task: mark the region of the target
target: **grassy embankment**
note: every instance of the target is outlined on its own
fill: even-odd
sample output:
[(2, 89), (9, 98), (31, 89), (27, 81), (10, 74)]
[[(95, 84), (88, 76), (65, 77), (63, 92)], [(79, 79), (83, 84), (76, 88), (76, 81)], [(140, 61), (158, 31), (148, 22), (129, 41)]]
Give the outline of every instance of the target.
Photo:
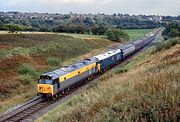
[[(44, 72), (59, 68), (60, 67), (80, 60), (98, 54), (104, 50), (114, 42), (112, 42), (107, 40), (102, 37), (91, 35), (80, 35), (72, 34), (74, 35), (68, 34), (62, 35), (50, 33), (28, 32), (23, 33), (18, 35), (14, 34), (12, 35), (4, 32), (0, 34), (0, 97), (0, 111), (4, 111), (11, 106), (16, 104), (27, 100), (36, 94), (36, 82), (39, 75)], [(132, 32), (129, 36), (131, 37)]]
[(7, 109), (11, 105), (25, 101), (31, 97), (36, 94), (36, 82), (39, 75), (44, 72), (59, 68), (60, 67), (79, 60), (86, 57), (97, 54), (113, 43), (113, 42), (109, 41), (105, 39), (89, 40), (83, 39), (79, 39), (66, 36), (62, 36), (55, 34), (46, 34), (42, 35), (38, 34), (31, 34), (13, 35), (7, 34), (1, 35), (0, 33), (0, 97), (0, 111)]
[(169, 42), (160, 47), (158, 43), (162, 43), (159, 36), (158, 42), (154, 43), (154, 46), (146, 50), (139, 55), (134, 57), (132, 61), (122, 66), (117, 67), (103, 75), (97, 82), (91, 83), (91, 87), (70, 99), (57, 107), (56, 108), (37, 120), (38, 122), (43, 121), (64, 122), (77, 121), (118, 121), (177, 121), (180, 117), (180, 69), (180, 38), (169, 40)]

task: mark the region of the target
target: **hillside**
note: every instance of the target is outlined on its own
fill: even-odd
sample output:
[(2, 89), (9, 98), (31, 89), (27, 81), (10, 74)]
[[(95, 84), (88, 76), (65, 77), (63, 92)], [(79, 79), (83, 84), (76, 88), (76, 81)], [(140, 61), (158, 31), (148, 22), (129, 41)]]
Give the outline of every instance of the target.
[[(1, 94), (0, 101), (0, 111), (4, 111), (10, 107), (26, 101), (36, 95), (37, 90), (36, 89), (37, 79), (39, 75), (45, 72), (48, 72), (61, 67), (95, 55), (105, 50), (110, 46), (116, 44), (113, 42), (108, 40), (104, 37), (95, 35), (73, 34), (57, 33), (31, 32), (21, 32), (21, 34), (9, 34), (6, 32), (0, 32), (0, 96)], [(127, 30), (132, 41), (134, 38), (140, 37), (149, 32), (153, 30), (148, 29), (146, 30)]]
[(36, 94), (36, 89), (37, 79), (40, 74), (44, 72), (59, 68), (63, 65), (66, 65), (73, 62), (78, 61), (83, 58), (86, 58), (93, 55), (98, 54), (104, 50), (114, 42), (104, 39), (84, 39), (74, 38), (69, 36), (65, 36), (56, 34), (0, 34), (0, 97), (0, 111), (6, 110), (10, 105), (16, 104), (26, 100), (30, 98)]
[[(92, 83), (90, 88), (86, 90), (75, 96), (66, 102), (60, 105), (53, 110), (49, 112), (45, 115), (37, 120), (38, 122), (43, 121), (54, 121), (52, 122), (64, 121), (68, 122), (73, 121), (114, 121), (176, 121), (180, 119), (180, 79), (179, 75), (180, 63), (180, 45), (178, 44), (169, 49), (165, 49), (161, 48), (161, 51), (158, 52), (159, 49), (154, 47), (154, 46), (137, 56), (132, 59), (132, 61), (122, 66), (119, 66), (103, 75), (97, 82)], [(180, 42), (179, 38), (175, 39)]]

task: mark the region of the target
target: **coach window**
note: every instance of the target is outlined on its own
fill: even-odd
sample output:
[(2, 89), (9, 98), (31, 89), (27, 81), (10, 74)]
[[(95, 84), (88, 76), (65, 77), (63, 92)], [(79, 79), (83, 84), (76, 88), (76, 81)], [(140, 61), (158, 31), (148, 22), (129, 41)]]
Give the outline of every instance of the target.
[(114, 57), (112, 57), (112, 60), (114, 60)]
[(66, 80), (66, 77), (63, 79)]
[(78, 71), (78, 74), (80, 74), (80, 71)]

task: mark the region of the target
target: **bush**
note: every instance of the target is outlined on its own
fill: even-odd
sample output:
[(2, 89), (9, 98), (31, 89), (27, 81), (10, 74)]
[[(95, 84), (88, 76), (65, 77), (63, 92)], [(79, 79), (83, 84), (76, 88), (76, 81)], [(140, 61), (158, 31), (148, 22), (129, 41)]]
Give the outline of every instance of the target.
[(125, 32), (119, 29), (110, 29), (106, 31), (105, 35), (107, 35), (109, 40), (120, 42), (123, 40), (127, 41), (128, 39), (129, 41), (129, 35)]
[(19, 77), (19, 82), (20, 80), (21, 84), (26, 85), (30, 85), (33, 79), (32, 78), (30, 75), (22, 75)]
[(170, 23), (167, 25), (166, 25), (165, 29), (162, 34), (164, 38), (165, 39), (177, 37), (180, 37), (180, 25), (176, 22), (172, 22)]
[(60, 63), (60, 59), (54, 57), (51, 57), (47, 58), (47, 63), (52, 66), (58, 66)]
[(21, 29), (18, 25), (8, 24), (4, 26), (7, 31), (8, 29), (9, 33), (13, 33), (17, 31), (17, 32), (21, 30)]
[(29, 75), (35, 77), (37, 77), (38, 74), (37, 74), (36, 70), (27, 64), (24, 64), (18, 68), (18, 72), (23, 75)]
[(177, 44), (180, 44), (180, 38), (173, 38), (169, 40), (168, 40), (164, 43), (160, 43), (156, 44), (156, 48), (155, 52), (162, 51), (160, 50), (168, 49)]
[(116, 70), (115, 73), (116, 74), (126, 73), (128, 70), (127, 68), (120, 68)]

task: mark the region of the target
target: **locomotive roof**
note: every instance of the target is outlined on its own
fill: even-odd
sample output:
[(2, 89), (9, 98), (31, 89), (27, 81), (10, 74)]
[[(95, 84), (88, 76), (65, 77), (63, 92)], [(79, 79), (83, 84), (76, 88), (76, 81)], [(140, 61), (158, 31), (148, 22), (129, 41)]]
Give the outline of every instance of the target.
[(104, 59), (112, 56), (122, 51), (119, 49), (115, 49), (117, 50), (111, 50), (103, 53), (93, 57), (99, 60), (104, 60)]
[(69, 73), (76, 70), (88, 65), (93, 63), (97, 61), (93, 58), (88, 58), (90, 59), (86, 59), (77, 63), (62, 67), (62, 68), (56, 70), (46, 73), (45, 73), (40, 76), (47, 76), (51, 77), (52, 80), (59, 78), (59, 77)]

